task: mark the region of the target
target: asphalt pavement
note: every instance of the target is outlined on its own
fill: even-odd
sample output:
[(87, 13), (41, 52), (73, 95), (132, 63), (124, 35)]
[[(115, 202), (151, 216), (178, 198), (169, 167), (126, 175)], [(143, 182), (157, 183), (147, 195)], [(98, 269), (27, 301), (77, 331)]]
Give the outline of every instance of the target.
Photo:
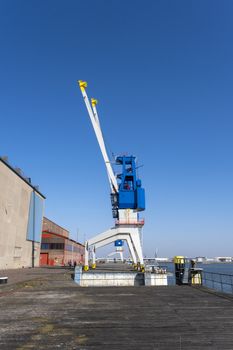
[(35, 269), (9, 270), (4, 272), (8, 274), (9, 280), (8, 285), (0, 285), (0, 350), (15, 349), (21, 350), (32, 349), (75, 349), (84, 350), (97, 349), (105, 350), (170, 349), (174, 350), (189, 349), (212, 349), (227, 350), (233, 349), (233, 298), (201, 288), (194, 288), (189, 286), (139, 287), (107, 287), (83, 288), (76, 285), (72, 279), (72, 270), (60, 268), (55, 269), (39, 268)]

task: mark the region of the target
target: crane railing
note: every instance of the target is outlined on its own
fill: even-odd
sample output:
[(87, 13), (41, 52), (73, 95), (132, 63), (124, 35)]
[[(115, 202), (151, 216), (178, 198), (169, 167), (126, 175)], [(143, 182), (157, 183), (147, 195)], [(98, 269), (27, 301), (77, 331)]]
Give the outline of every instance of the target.
[(140, 226), (138, 227), (144, 226), (145, 222), (145, 220), (144, 219), (138, 220), (133, 220), (129, 219), (125, 220), (121, 220), (117, 219), (116, 221), (115, 219), (115, 224), (116, 226), (121, 225), (133, 225)]

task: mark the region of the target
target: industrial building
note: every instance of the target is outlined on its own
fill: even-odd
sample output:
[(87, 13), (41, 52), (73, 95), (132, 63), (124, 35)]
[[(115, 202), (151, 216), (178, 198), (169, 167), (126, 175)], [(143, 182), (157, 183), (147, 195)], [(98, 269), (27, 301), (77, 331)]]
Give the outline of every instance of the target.
[(42, 238), (41, 243), (40, 262), (40, 266), (65, 266), (79, 264), (83, 264), (84, 260), (84, 246), (69, 237), (69, 231), (68, 231), (50, 220), (44, 216), (43, 221)]
[(34, 267), (39, 266), (41, 233), (43, 214), (43, 209), (45, 196), (39, 192), (38, 187), (32, 186), (30, 178), (26, 178), (19, 168), (13, 168), (8, 162), (7, 156), (0, 159), (0, 269), (4, 269), (28, 267)]

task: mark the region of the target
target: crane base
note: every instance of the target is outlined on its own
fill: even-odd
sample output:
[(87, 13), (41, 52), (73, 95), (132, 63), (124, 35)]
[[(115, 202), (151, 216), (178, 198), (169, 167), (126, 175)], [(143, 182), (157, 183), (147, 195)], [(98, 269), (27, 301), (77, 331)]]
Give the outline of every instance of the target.
[(84, 287), (90, 287), (125, 286), (165, 286), (168, 284), (167, 277), (167, 273), (162, 273), (144, 272), (146, 273), (135, 271), (100, 271), (96, 270), (83, 272), (79, 265), (75, 269), (75, 276), (74, 280), (79, 286)]

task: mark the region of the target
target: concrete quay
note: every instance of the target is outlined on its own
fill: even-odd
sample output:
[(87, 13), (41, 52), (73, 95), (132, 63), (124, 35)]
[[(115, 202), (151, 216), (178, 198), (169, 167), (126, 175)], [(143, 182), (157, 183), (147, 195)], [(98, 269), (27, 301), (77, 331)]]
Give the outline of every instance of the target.
[[(233, 298), (201, 288), (195, 288), (187, 286), (129, 287), (118, 287), (80, 288), (71, 278), (71, 271), (64, 269), (32, 269), (28, 270), (16, 270), (17, 277), (14, 283), (9, 273), (9, 284), (0, 286), (0, 349), (16, 349), (20, 350), (33, 349), (54, 349), (105, 350), (158, 349), (162, 350), (167, 349), (177, 350), (184, 349), (211, 349), (228, 350), (233, 349)], [(22, 272), (22, 280), (19, 279)]]

